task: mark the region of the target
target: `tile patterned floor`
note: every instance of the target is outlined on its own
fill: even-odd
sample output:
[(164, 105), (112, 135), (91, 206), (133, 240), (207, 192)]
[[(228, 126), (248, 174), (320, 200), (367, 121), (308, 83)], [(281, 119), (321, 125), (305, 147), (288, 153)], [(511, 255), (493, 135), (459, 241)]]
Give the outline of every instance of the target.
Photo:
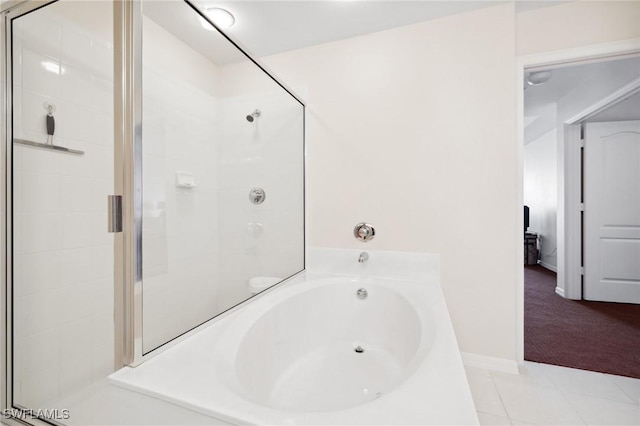
[[(508, 374), (470, 367), (465, 367), (481, 425), (591, 425), (640, 426), (640, 380), (525, 361), (519, 375)], [(78, 395), (61, 402), (57, 406), (71, 408), (73, 415), (67, 424), (71, 426), (108, 425), (110, 407), (107, 401), (107, 383), (104, 379)]]
[(467, 375), (476, 406), (481, 425), (629, 425), (640, 426), (640, 380), (611, 375), (530, 362), (525, 362), (519, 376), (496, 372), (466, 366)]

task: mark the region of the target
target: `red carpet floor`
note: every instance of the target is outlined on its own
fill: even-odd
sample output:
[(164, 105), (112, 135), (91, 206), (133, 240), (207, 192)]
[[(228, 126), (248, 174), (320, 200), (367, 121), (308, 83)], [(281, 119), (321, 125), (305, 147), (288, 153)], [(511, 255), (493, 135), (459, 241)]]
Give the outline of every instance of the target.
[(556, 281), (556, 274), (537, 265), (525, 267), (524, 324), (524, 352), (526, 360), (619, 375), (640, 378), (640, 305), (602, 302), (576, 301), (565, 299), (555, 293)]

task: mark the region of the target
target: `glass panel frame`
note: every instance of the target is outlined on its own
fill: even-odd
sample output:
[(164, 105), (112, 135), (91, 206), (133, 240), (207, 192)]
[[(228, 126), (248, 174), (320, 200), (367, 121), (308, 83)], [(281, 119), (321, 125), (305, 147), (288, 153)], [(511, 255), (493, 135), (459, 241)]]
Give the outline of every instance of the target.
[[(116, 1), (114, 4), (116, 68), (115, 76), (116, 108), (116, 145), (121, 151), (123, 165), (121, 194), (123, 195), (123, 230), (122, 237), (124, 254), (121, 265), (123, 310), (124, 316), (123, 328), (124, 340), (123, 356), (124, 364), (131, 366), (136, 366), (190, 336), (213, 321), (217, 321), (249, 302), (253, 298), (248, 298), (163, 344), (148, 351), (143, 351), (142, 302), (143, 296), (142, 241), (142, 116), (142, 2), (124, 1)], [(234, 47), (252, 63), (296, 101), (302, 108), (302, 177), (302, 198), (301, 202), (302, 226), (302, 269), (294, 274), (295, 275), (306, 269), (306, 161), (305, 122), (306, 106), (296, 95), (247, 53), (208, 18), (191, 1), (183, 0), (194, 12), (207, 21)], [(118, 70), (121, 70), (122, 77), (120, 80)]]
[[(1, 361), (3, 397), (1, 403), (1, 410), (27, 410), (29, 409), (14, 402), (14, 336), (13, 305), (14, 301), (13, 270), (13, 145), (12, 105), (13, 101), (13, 53), (12, 20), (21, 17), (53, 2), (54, 1), (35, 3), (21, 3), (14, 7), (5, 4), (1, 16), (2, 49), (1, 62), (3, 81), (0, 95), (2, 99), (0, 128), (4, 130), (0, 136), (1, 158), (3, 169), (2, 184), (0, 190), (0, 200), (3, 217), (0, 227), (0, 234), (2, 242), (1, 253), (3, 261), (1, 266), (2, 286), (2, 316), (5, 320), (5, 325), (2, 329), (2, 350), (0, 355)], [(31, 424), (38, 425), (57, 424), (53, 422), (31, 419)], [(6, 423), (19, 425), (23, 424), (12, 418), (3, 419)]]
[(50, 419), (31, 418), (28, 414), (32, 408), (20, 405), (15, 401), (14, 382), (14, 292), (14, 276), (13, 194), (14, 174), (13, 155), (13, 47), (12, 21), (56, 2), (58, 0), (40, 0), (36, 1), (8, 2), (0, 5), (0, 32), (2, 36), (0, 63), (3, 78), (0, 86), (0, 130), (0, 162), (3, 172), (0, 178), (0, 209), (2, 216), (0, 223), (0, 255), (3, 261), (0, 268), (2, 301), (0, 308), (4, 324), (1, 331), (1, 343), (0, 360), (2, 395), (0, 402), (3, 423), (14, 425), (30, 424), (35, 425), (63, 425), (57, 421)]
[[(141, 102), (142, 91), (141, 46), (142, 15), (140, 1), (115, 0), (114, 4), (114, 117), (115, 123), (114, 142), (114, 194), (123, 196), (123, 232), (115, 234), (114, 249), (115, 366), (136, 365), (192, 334), (211, 321), (217, 321), (247, 303), (250, 299), (232, 307), (159, 348), (146, 353), (142, 349), (142, 261)], [(56, 0), (5, 2), (0, 7), (0, 30), (2, 34), (2, 53), (0, 61), (4, 78), (1, 85), (0, 124), (0, 160), (3, 167), (0, 189), (0, 209), (4, 213), (0, 222), (1, 256), (4, 261), (1, 268), (2, 316), (7, 320), (2, 328), (0, 360), (3, 397), (0, 402), (2, 409), (26, 409), (13, 403), (13, 309), (12, 196), (12, 132), (11, 121), (12, 99), (11, 20), (56, 2)], [(305, 104), (197, 9), (191, 2), (185, 0), (186, 4), (210, 23), (226, 39), (255, 65), (302, 106), (302, 206), (302, 249), (303, 263), (301, 271), (306, 267), (306, 185)], [(54, 421), (31, 420), (34, 425), (60, 424)], [(11, 419), (2, 419), (9, 424), (25, 424)]]
[[(13, 127), (13, 83), (14, 79), (13, 46), (13, 20), (50, 6), (59, 0), (27, 0), (3, 3), (0, 7), (0, 31), (2, 35), (0, 62), (3, 77), (0, 89), (0, 130), (0, 162), (2, 173), (0, 177), (0, 209), (2, 213), (2, 220), (0, 224), (0, 239), (2, 243), (0, 253), (2, 257), (1, 282), (2, 301), (1, 306), (4, 325), (1, 338), (2, 349), (0, 353), (2, 380), (2, 397), (0, 404), (3, 411), (2, 418), (3, 423), (19, 425), (27, 424), (38, 425), (63, 425), (54, 419), (31, 418), (29, 414), (33, 410), (44, 409), (44, 407), (25, 407), (16, 402), (14, 387), (14, 363), (15, 359), (14, 328), (16, 324), (14, 320), (14, 258), (14, 200)], [(123, 341), (122, 334), (116, 327), (114, 331), (115, 342)], [(124, 366), (122, 357), (115, 356), (115, 369)], [(122, 258), (122, 251), (118, 244), (114, 244), (114, 253)], [(116, 297), (115, 301), (116, 311), (123, 301)], [(119, 280), (114, 274), (114, 284), (117, 288)], [(114, 160), (115, 171), (122, 170)], [(27, 413), (20, 416), (20, 410)], [(115, 350), (120, 350), (117, 344)], [(14, 417), (10, 417), (12, 412)]]
[(115, 193), (122, 196), (122, 216), (123, 232), (116, 234), (116, 246), (121, 250), (122, 256), (116, 256), (115, 263), (116, 285), (114, 291), (117, 302), (115, 311), (116, 331), (121, 331), (120, 347), (116, 348), (116, 356), (120, 355), (121, 365), (138, 365), (142, 359), (142, 233), (141, 210), (142, 206), (141, 141), (141, 5), (139, 1), (115, 0), (114, 5), (114, 109), (115, 129), (114, 133), (115, 145)]

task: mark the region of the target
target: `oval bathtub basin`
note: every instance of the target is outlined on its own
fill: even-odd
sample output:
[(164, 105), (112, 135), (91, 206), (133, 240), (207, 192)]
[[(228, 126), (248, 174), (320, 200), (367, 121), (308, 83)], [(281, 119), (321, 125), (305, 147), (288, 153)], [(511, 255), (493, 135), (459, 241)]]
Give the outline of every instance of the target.
[(110, 377), (114, 393), (131, 405), (123, 424), (133, 424), (143, 406), (155, 407), (147, 416), (162, 413), (152, 420), (172, 424), (339, 425), (444, 425), (477, 424), (477, 418), (445, 302), (437, 279), (394, 279), (304, 272), (271, 290), (267, 291), (231, 314), (209, 325), (135, 368), (124, 367)]
[[(420, 319), (414, 307), (406, 298), (389, 287), (373, 284), (366, 285), (353, 280), (343, 279), (332, 282), (321, 282), (302, 292), (295, 292), (264, 312), (257, 312), (247, 317), (241, 326), (227, 332), (242, 336), (235, 353), (233, 369), (237, 375), (241, 395), (263, 405), (277, 409), (295, 411), (326, 411), (339, 410), (373, 400), (387, 393), (409, 376), (421, 345), (431, 346), (424, 340)], [(357, 293), (360, 288), (366, 288), (366, 298), (359, 298)], [(223, 339), (222, 345), (232, 344)]]

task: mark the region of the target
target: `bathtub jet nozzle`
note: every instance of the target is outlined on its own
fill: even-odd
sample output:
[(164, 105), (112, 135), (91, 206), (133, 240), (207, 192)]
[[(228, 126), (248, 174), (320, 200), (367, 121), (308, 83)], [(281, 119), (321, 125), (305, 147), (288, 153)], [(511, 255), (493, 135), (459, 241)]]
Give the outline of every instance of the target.
[(363, 353), (364, 351), (364, 349), (359, 345), (353, 350), (357, 353)]
[(368, 292), (365, 288), (361, 288), (357, 290), (356, 294), (359, 299), (363, 300), (367, 298), (368, 296)]

